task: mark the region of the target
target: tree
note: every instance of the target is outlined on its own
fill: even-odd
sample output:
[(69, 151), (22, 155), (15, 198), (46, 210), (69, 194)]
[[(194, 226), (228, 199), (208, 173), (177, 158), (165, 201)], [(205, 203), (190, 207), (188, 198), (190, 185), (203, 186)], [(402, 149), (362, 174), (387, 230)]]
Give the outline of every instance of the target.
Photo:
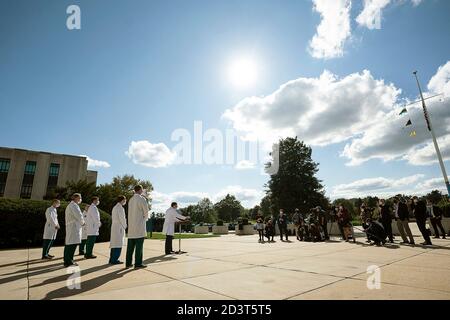
[(239, 200), (237, 200), (235, 196), (228, 194), (221, 200), (214, 205), (216, 211), (220, 220), (228, 222), (234, 221), (240, 216), (244, 209)]
[(188, 212), (190, 211), (191, 219), (194, 223), (198, 223), (202, 222), (207, 223), (212, 223), (217, 221), (217, 214), (214, 208), (213, 203), (207, 198), (203, 198), (197, 205), (193, 206), (190, 206), (190, 209), (185, 211)]
[(261, 210), (264, 216), (265, 217), (270, 216), (272, 213), (271, 209), (272, 205), (271, 203), (270, 194), (267, 194), (266, 196), (262, 198), (260, 205)]
[(261, 207), (259, 205), (255, 205), (253, 208), (248, 210), (249, 215), (251, 219), (255, 219), (260, 215), (262, 214)]
[(430, 200), (433, 204), (438, 204), (443, 198), (443, 197), (442, 193), (438, 190), (434, 190), (427, 194), (426, 198)]
[(122, 195), (129, 199), (133, 196), (134, 192), (134, 187), (137, 185), (142, 185), (147, 192), (149, 196), (149, 205), (151, 208), (151, 201), (150, 192), (153, 191), (153, 187), (150, 181), (146, 180), (137, 179), (132, 175), (115, 176), (112, 182), (110, 183), (103, 184), (98, 187), (97, 194), (100, 198), (100, 208), (109, 213), (111, 212), (116, 203), (117, 197), (120, 195)]
[(95, 182), (89, 182), (86, 180), (81, 180), (77, 182), (71, 181), (70, 181), (66, 183), (67, 192), (66, 196), (68, 196), (66, 200), (70, 201), (71, 195), (75, 193), (80, 193), (82, 197), (84, 203), (91, 203), (92, 197), (96, 196), (98, 191)]
[(296, 138), (285, 138), (279, 141), (279, 168), (277, 173), (271, 175), (269, 182), (265, 185), (268, 189), (266, 194), (270, 196), (271, 208), (275, 213), (282, 207), (287, 213), (291, 213), (297, 208), (304, 212), (309, 209), (316, 206), (328, 207), (329, 203), (328, 199), (325, 197), (323, 187), (320, 180), (315, 176), (318, 171), (318, 164), (311, 159), (312, 149)]

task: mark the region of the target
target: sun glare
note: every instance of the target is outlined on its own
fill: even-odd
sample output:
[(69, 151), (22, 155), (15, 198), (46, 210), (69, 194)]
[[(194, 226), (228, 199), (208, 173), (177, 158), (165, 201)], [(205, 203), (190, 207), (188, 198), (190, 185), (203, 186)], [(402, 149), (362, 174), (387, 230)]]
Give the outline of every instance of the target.
[(258, 74), (258, 69), (256, 61), (252, 59), (246, 57), (242, 57), (231, 62), (228, 69), (228, 76), (230, 81), (234, 86), (242, 88), (249, 87), (255, 84), (257, 80)]

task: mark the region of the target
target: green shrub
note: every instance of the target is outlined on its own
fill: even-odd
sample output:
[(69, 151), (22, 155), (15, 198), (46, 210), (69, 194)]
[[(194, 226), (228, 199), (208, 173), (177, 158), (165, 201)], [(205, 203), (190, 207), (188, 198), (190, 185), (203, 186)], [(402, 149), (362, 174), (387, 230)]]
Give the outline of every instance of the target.
[(218, 220), (216, 224), (218, 226), (223, 226), (224, 224), (225, 223), (221, 220)]
[[(51, 201), (44, 201), (20, 199), (12, 199), (0, 198), (0, 248), (11, 248), (40, 246), (42, 243), (43, 232), (46, 219), (45, 214), (46, 209), (51, 205)], [(110, 237), (111, 216), (105, 212), (100, 210), (100, 213), (102, 225), (99, 236), (97, 239), (98, 242), (104, 242), (109, 241)], [(61, 202), (61, 206), (58, 210), (58, 219), (61, 229), (58, 231), (55, 245), (63, 245), (65, 237), (65, 209), (69, 202)]]

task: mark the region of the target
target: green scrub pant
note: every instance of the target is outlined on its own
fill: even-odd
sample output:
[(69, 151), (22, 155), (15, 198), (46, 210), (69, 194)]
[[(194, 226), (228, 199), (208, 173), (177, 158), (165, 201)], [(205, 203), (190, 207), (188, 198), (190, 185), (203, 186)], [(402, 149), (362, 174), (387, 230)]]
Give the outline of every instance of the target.
[(86, 248), (85, 257), (91, 257), (93, 254), (93, 250), (94, 246), (97, 236), (94, 235), (90, 236), (92, 235), (88, 236), (86, 243)]
[(85, 250), (87, 239), (83, 239), (82, 241), (81, 239), (81, 244), (79, 246), (79, 253), (80, 255), (84, 255), (85, 254)]
[(49, 254), (49, 251), (54, 241), (53, 239), (43, 239), (43, 247), (42, 256), (43, 258)]
[(64, 265), (67, 266), (71, 265), (74, 263), (73, 258), (74, 260), (74, 255), (78, 244), (71, 244), (69, 245), (65, 245), (64, 250)]
[(129, 267), (133, 264), (132, 263), (133, 254), (135, 251), (135, 267), (137, 266), (141, 266), (143, 261), (143, 248), (144, 238), (138, 238), (136, 239), (128, 239), (127, 245), (126, 262), (126, 266)]

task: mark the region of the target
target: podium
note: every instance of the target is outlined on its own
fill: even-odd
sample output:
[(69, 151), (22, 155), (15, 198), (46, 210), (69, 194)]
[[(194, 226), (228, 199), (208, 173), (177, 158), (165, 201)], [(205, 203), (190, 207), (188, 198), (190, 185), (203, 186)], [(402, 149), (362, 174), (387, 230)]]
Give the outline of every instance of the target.
[(181, 250), (181, 238), (182, 232), (181, 228), (183, 224), (191, 223), (190, 219), (186, 219), (186, 220), (175, 223), (178, 224), (179, 230), (178, 235), (179, 233), (178, 241), (179, 239), (179, 247), (177, 252), (174, 253), (176, 254), (183, 254), (188, 252), (186, 252)]

